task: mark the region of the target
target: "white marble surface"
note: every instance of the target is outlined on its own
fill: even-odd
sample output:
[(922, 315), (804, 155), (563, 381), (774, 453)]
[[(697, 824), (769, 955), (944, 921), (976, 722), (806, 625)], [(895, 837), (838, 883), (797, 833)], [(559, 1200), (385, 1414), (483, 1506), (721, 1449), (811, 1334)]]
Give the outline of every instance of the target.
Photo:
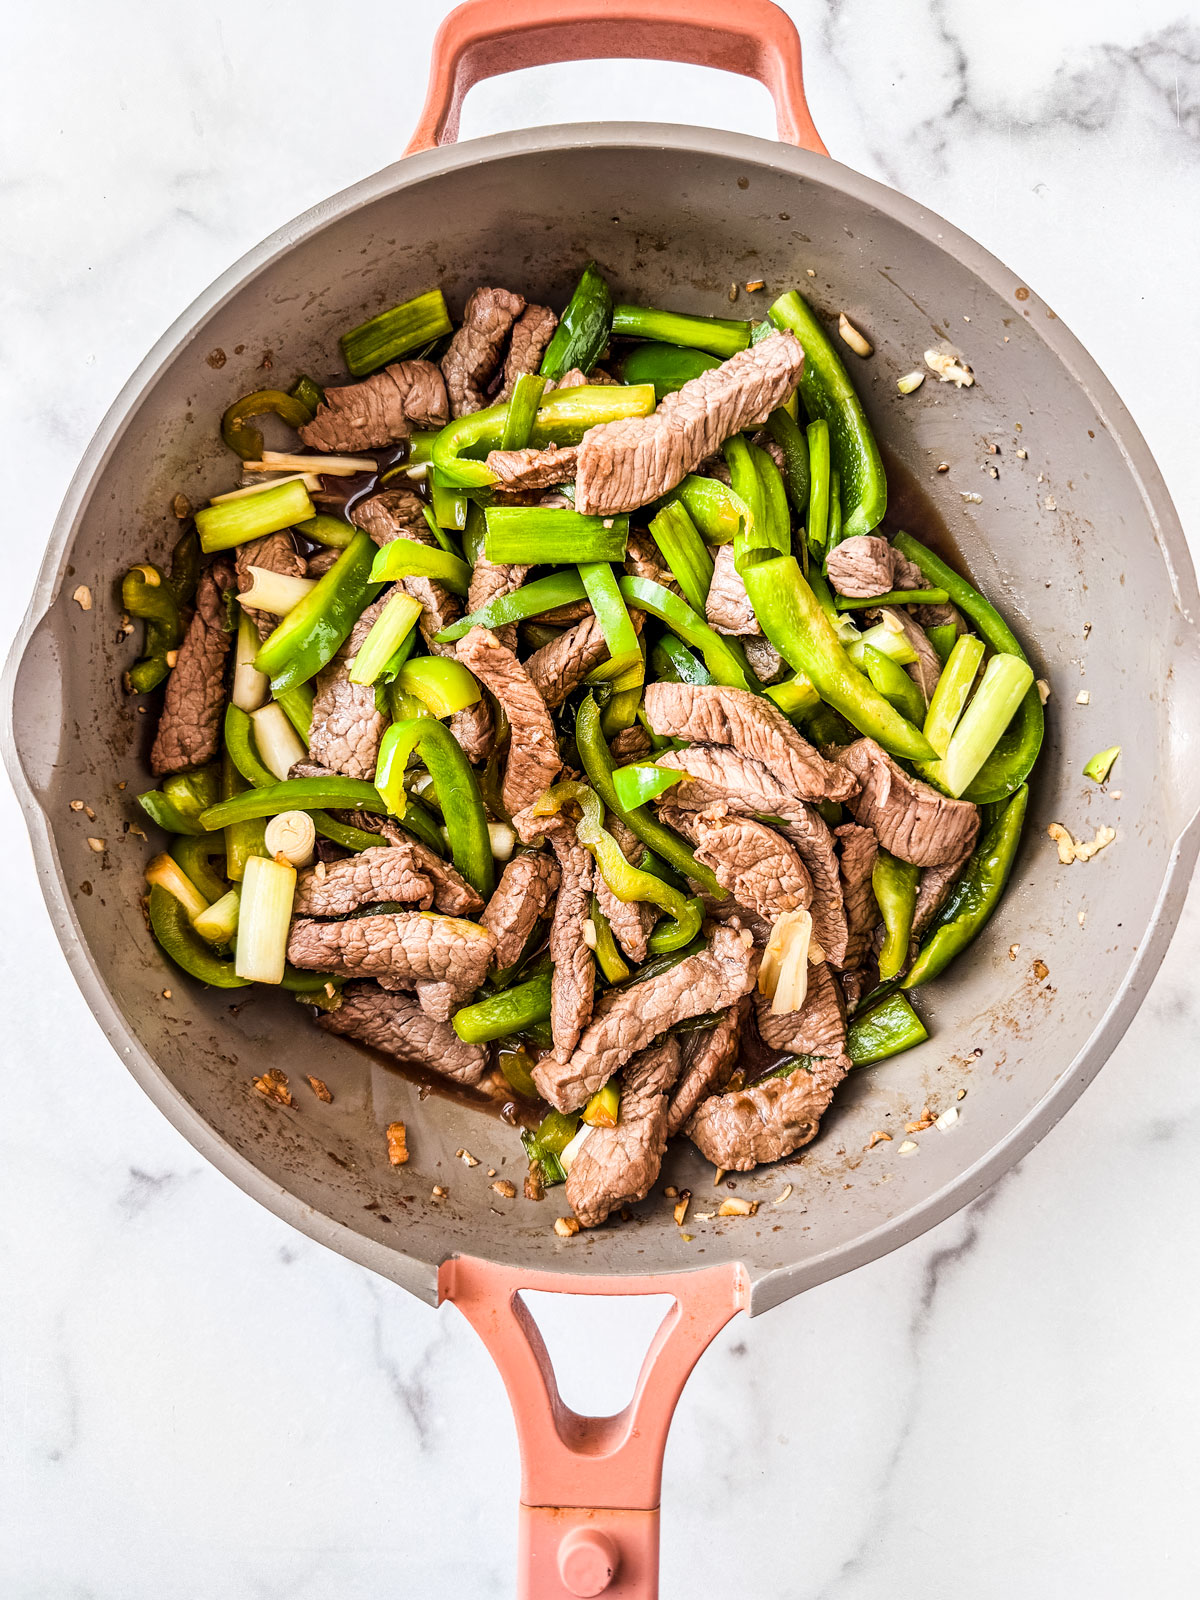
[[(205, 1166), (128, 1079), (73, 987), (45, 916), (8, 791), (0, 815), (14, 846), (4, 870), (5, 1071), (0, 1099), (0, 1592), (9, 1600), (360, 1600), (385, 1595), (501, 1597), (513, 1592), (515, 1449), (499, 1380), (456, 1312), (436, 1313), (289, 1230)], [(667, 1456), (663, 1595), (875, 1600), (917, 1594), (961, 1600), (1181, 1600), (1198, 1592), (1191, 1538), (1200, 1491), (1200, 1293), (1196, 1286), (1200, 1094), (1196, 980), (1200, 915), (1195, 898), (1135, 1030), (1062, 1126), (981, 1203), (895, 1255), (722, 1336), (686, 1391)], [(0, 590), (0, 635), (16, 627), (60, 495), (93, 427), (146, 346), (230, 260), (297, 211), (397, 156), (415, 117), (438, 3), (149, 6), (54, 1), (6, 13), (3, 81), (0, 437), (18, 448), (3, 511), (7, 580)], [(1049, 300), (1090, 347), (1131, 406), (1193, 527), (1200, 203), (1200, 20), (1188, 0), (1011, 2), (1001, 10), (964, 0), (811, 0), (790, 6), (802, 24), (813, 116), (835, 154), (927, 201), (991, 247)], [(738, 85), (719, 106), (699, 72), (628, 64), (555, 69), (477, 90), (463, 131), (570, 120), (578, 105), (770, 132), (764, 92)], [(636, 1331), (623, 1307), (606, 1331), (614, 1384), (633, 1370)], [(592, 1347), (566, 1364), (566, 1392), (579, 1393), (600, 1359)]]

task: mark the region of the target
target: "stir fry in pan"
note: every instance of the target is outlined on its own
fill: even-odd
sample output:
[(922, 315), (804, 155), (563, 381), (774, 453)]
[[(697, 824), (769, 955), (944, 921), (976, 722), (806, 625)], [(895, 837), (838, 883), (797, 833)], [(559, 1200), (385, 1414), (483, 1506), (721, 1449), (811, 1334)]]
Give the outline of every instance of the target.
[[(243, 479), (188, 519), (167, 570), (144, 562), (124, 577), (123, 604), (146, 628), (129, 691), (164, 690), (150, 762), (161, 784), (139, 800), (171, 842), (148, 866), (150, 926), (169, 958), (203, 984), (281, 986), (312, 1009), (317, 1026), (471, 1090), (502, 1083), (524, 1122), (531, 1197), (558, 1182), (585, 1227), (649, 1193), (670, 1137), (685, 1136), (717, 1167), (741, 1171), (791, 1155), (812, 1139), (842, 1077), (927, 1037), (909, 997), (948, 967), (994, 912), (1013, 864), (1042, 733), (1042, 704), (1020, 644), (991, 604), (932, 550), (906, 531), (882, 532), (888, 489), (880, 452), (835, 343), (798, 291), (783, 292), (761, 321), (721, 320), (618, 304), (593, 264), (560, 315), (505, 288), (477, 288), (455, 328), (438, 289), (375, 317), (340, 340), (351, 381), (262, 391), (231, 404), (221, 427)], [(256, 418), (296, 431), (289, 453), (266, 450)]]

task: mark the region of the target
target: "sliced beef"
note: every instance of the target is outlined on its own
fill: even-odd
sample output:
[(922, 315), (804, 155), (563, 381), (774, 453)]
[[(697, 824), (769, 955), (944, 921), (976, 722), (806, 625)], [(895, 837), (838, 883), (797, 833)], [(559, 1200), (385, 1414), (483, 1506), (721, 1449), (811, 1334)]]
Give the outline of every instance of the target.
[(387, 718), (377, 709), (374, 687), (350, 683), (349, 667), (386, 602), (386, 597), (381, 597), (364, 611), (338, 652), (316, 676), (309, 746), (312, 761), (352, 778), (372, 779)]
[(739, 904), (732, 897), (726, 896), (718, 901), (702, 889), (699, 896), (704, 909), (703, 933), (707, 936), (711, 933), (713, 926), (728, 924), (748, 930), (755, 944), (764, 949), (770, 937), (773, 925)]
[(652, 752), (652, 744), (644, 729), (637, 723), (620, 730), (610, 742), (610, 751), (616, 764), (621, 765), (649, 760)]
[(667, 1127), (668, 1138), (680, 1133), (702, 1099), (725, 1088), (738, 1057), (744, 1021), (751, 1002), (747, 995), (728, 1009), (714, 1027), (687, 1032), (682, 1037), (682, 1069), (671, 1098)]
[(705, 1159), (726, 1170), (747, 1171), (762, 1163), (783, 1159), (816, 1137), (820, 1121), (849, 1065), (844, 1056), (815, 1060), (809, 1070), (799, 1066), (783, 1077), (766, 1077), (748, 1088), (713, 1096), (701, 1102), (686, 1130)]
[(616, 1127), (593, 1127), (578, 1151), (566, 1182), (566, 1199), (583, 1227), (599, 1226), (616, 1207), (643, 1199), (656, 1181), (667, 1142), (669, 1092), (680, 1071), (680, 1051), (677, 1041), (670, 1036), (639, 1054), (625, 1067)]
[(852, 1015), (865, 996), (875, 987), (879, 980), (878, 966), (873, 955), (867, 963), (839, 974), (839, 978), (848, 1013)]
[(733, 434), (780, 404), (796, 388), (805, 356), (794, 334), (776, 333), (684, 384), (678, 391), (665, 397), (651, 416), (611, 422), (588, 430), (578, 450), (577, 503), (579, 511), (604, 515), (632, 511), (670, 490)]
[(840, 846), (839, 868), (848, 929), (848, 939), (843, 964), (850, 969), (860, 965), (871, 943), (871, 936), (880, 921), (880, 914), (872, 886), (872, 874), (878, 851), (878, 843), (872, 831), (855, 823), (847, 823), (834, 830)]
[(963, 870), (975, 845), (973, 841), (959, 856), (945, 863), (925, 868), (922, 872), (919, 881), (912, 930), (913, 940), (919, 940), (930, 926), (945, 902), (952, 886)]
[(292, 922), (287, 959), (297, 967), (355, 978), (377, 978), (386, 989), (415, 989), (422, 1011), (443, 1021), (477, 989), (490, 963), (495, 944), (492, 933), (472, 922), (428, 912), (378, 913), (334, 922), (297, 918)]
[(530, 805), (554, 779), (561, 767), (554, 728), (547, 707), (528, 673), (511, 650), (505, 648), (490, 631), (476, 625), (458, 642), (457, 655), (502, 706), (510, 724), (510, 744), (502, 791), (503, 804), (511, 815)]
[(382, 990), (376, 983), (351, 983), (342, 990), (341, 1003), (335, 1010), (318, 1013), (317, 1025), (326, 1031), (344, 1036), (392, 1057), (405, 1066), (429, 1070), (465, 1086), (476, 1086), (489, 1068), (487, 1048), (462, 1042), (449, 1023), (436, 1020), (425, 1013), (410, 995)]
[(555, 1055), (566, 1058), (574, 1050), (583, 1028), (592, 1014), (595, 982), (595, 960), (585, 936), (585, 925), (590, 918), (594, 866), (590, 853), (577, 841), (574, 826), (561, 817), (547, 819), (547, 835), (560, 869), (560, 883), (550, 931), (549, 948), (553, 964), (551, 994), (551, 1026)]
[(787, 671), (785, 662), (770, 640), (760, 634), (745, 635), (741, 640), (749, 665), (762, 684), (772, 684), (783, 678)]
[(517, 963), (536, 924), (560, 885), (560, 872), (555, 859), (541, 851), (523, 851), (506, 864), (499, 883), (480, 918), (480, 923), (492, 933), (496, 941), (492, 962), (498, 971)]
[(649, 937), (659, 913), (653, 905), (638, 901), (623, 902), (611, 891), (601, 875), (597, 872), (595, 878), (595, 890), (598, 907), (606, 919), (619, 946), (636, 965), (646, 959)]
[(709, 810), (697, 812), (673, 811), (669, 822), (692, 841), (698, 860), (712, 869), (718, 881), (739, 904), (771, 924), (784, 912), (812, 905), (814, 883), (795, 846), (774, 829), (751, 818), (736, 814), (722, 802)]
[(486, 458), (486, 466), (495, 476), (500, 487), (512, 491), (532, 491), (550, 488), (573, 480), (576, 472), (577, 447), (552, 444), (542, 448), (529, 447), (517, 449), (491, 451)]
[[(489, 603), (513, 592), (521, 587), (530, 569), (526, 565), (507, 563), (493, 563), (481, 551), (474, 564), (468, 590), (467, 607), (469, 613), (474, 613)], [(516, 650), (517, 630), (516, 624), (508, 624), (494, 630), (499, 641), (509, 649)]]
[(758, 992), (754, 998), (755, 1020), (760, 1039), (774, 1052), (825, 1057), (844, 1056), (846, 1048), (846, 1017), (844, 995), (831, 967), (825, 961), (809, 964), (807, 992), (804, 1003), (798, 1011), (778, 1014), (772, 1012), (770, 999)]
[(546, 1056), (533, 1069), (534, 1080), (542, 1096), (563, 1112), (577, 1109), (630, 1058), (675, 1023), (707, 1012), (724, 1010), (750, 991), (757, 975), (759, 954), (747, 932), (724, 926), (715, 930), (709, 946), (655, 977), (607, 991), (595, 1005), (592, 1017), (570, 1057)]
[(464, 309), (462, 324), (455, 333), (441, 363), (452, 417), (456, 418), (480, 410), (485, 404), (485, 389), (499, 367), (505, 343), (516, 320), (525, 308), (524, 297), (501, 288), (479, 287), (471, 294)]
[(510, 345), (504, 368), (504, 385), (498, 398), (500, 402), (510, 398), (519, 376), (537, 374), (545, 351), (557, 327), (558, 317), (551, 308), (531, 303), (524, 310), (513, 325)]
[(833, 758), (857, 779), (862, 789), (847, 802), (856, 820), (872, 829), (881, 845), (893, 855), (920, 866), (940, 865), (958, 859), (973, 846), (979, 829), (979, 810), (971, 803), (945, 797), (926, 784), (908, 775), (873, 739), (863, 738), (832, 752)]
[(640, 529), (630, 531), (627, 542), (625, 565), (626, 571), (632, 576), (655, 582), (680, 596), (682, 592), (663, 559), (656, 543), (649, 534)]
[(600, 622), (593, 612), (568, 631), (533, 653), (525, 663), (527, 673), (548, 707), (554, 709), (561, 705), (567, 697), (609, 654)]
[[(436, 543), (425, 518), (423, 503), (413, 490), (405, 487), (386, 490), (357, 505), (350, 514), (353, 525), (366, 531), (375, 543), (381, 547), (399, 538), (406, 538), (428, 546)], [(423, 606), (419, 627), (430, 653), (446, 655), (454, 653), (453, 646), (435, 643), (434, 635), (458, 619), (462, 611), (457, 597), (441, 584), (425, 576), (408, 576), (401, 580), (401, 588)]]
[(306, 576), (315, 579), (325, 575), (336, 563), (342, 553), (341, 549), (334, 547), (324, 547), (313, 552), (306, 557)]
[(490, 704), (482, 694), (480, 699), (452, 714), (448, 722), (448, 727), (470, 762), (479, 763), (486, 761), (493, 751), (495, 739), (495, 725)]
[(829, 553), (826, 564), (826, 573), (831, 584), (838, 593), (848, 598), (872, 598), (894, 590), (911, 590), (927, 587), (923, 573), (880, 535), (859, 535), (844, 540)]
[(710, 625), (723, 633), (737, 635), (751, 635), (762, 633), (743, 582), (734, 565), (734, 548), (731, 543), (718, 546), (714, 559), (714, 573), (706, 603), (706, 618)]
[(325, 390), (325, 403), (319, 406), (313, 421), (298, 430), (305, 444), (320, 452), (347, 453), (383, 448), (409, 436), (414, 425), (431, 428), (444, 426), (449, 419), (446, 387), (440, 369), (425, 359), (397, 362), (357, 384)]
[(450, 916), (471, 916), (483, 909), (483, 898), (452, 867), (419, 842), (396, 831), (395, 843), (365, 850), (325, 867), (323, 873), (308, 868), (299, 875), (293, 910), (295, 915), (322, 918), (347, 916), (366, 905), (386, 902), (411, 903), (423, 910), (435, 908)]
[(173, 774), (207, 763), (219, 753), (221, 720), (226, 698), (225, 665), (235, 635), (226, 629), (225, 593), (234, 584), (234, 574), (228, 562), (216, 561), (202, 571), (196, 590), (195, 609), (178, 651), (175, 665), (166, 682), (165, 697), (150, 757), (151, 769), (157, 777)]
[(848, 933), (833, 835), (817, 810), (794, 799), (762, 764), (739, 756), (734, 751), (716, 746), (695, 746), (686, 750), (663, 752), (656, 764), (687, 772), (688, 779), (668, 791), (669, 804), (662, 809), (663, 819), (673, 826), (670, 812), (676, 807), (686, 810), (705, 810), (723, 801), (735, 812), (770, 819), (795, 846), (813, 881), (812, 915), (815, 935), (827, 957), (838, 967), (844, 964)]
[[(254, 580), (249, 570), (251, 566), (287, 576), (304, 577), (307, 573), (306, 559), (296, 551), (288, 532), (277, 532), (238, 547), (235, 562), (235, 568), (238, 593), (251, 589)], [(261, 639), (265, 639), (274, 629), (280, 620), (276, 615), (253, 608), (245, 608)]]
[(644, 706), (652, 732), (697, 743), (725, 746), (764, 765), (790, 793), (802, 800), (846, 800), (856, 791), (856, 783), (847, 770), (826, 759), (794, 729), (775, 705), (761, 695), (724, 686), (658, 682), (646, 686)]

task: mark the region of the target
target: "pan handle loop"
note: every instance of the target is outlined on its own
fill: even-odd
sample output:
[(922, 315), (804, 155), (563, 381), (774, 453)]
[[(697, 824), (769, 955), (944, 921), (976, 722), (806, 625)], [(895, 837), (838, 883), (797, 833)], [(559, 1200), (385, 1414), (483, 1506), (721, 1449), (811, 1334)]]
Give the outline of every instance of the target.
[[(518, 1600), (570, 1600), (574, 1596), (606, 1595), (611, 1600), (656, 1600), (658, 1593), (658, 1515), (664, 1447), (677, 1400), (700, 1355), (737, 1311), (749, 1307), (749, 1278), (738, 1262), (662, 1277), (589, 1277), (521, 1270), (467, 1256), (445, 1261), (439, 1273), (439, 1301), (453, 1301), (479, 1334), (501, 1373), (513, 1410), (522, 1462)], [(523, 1290), (607, 1295), (670, 1294), (675, 1300), (652, 1340), (629, 1405), (614, 1417), (580, 1416), (563, 1403), (545, 1342), (519, 1293)]]
[(828, 153), (812, 121), (804, 92), (800, 39), (791, 18), (770, 0), (653, 0), (467, 0), (446, 16), (434, 40), (426, 101), (406, 155), (457, 140), (461, 107), (469, 88), (484, 79), (533, 66), (566, 61), (613, 58), (655, 59), (718, 68), (759, 80), (773, 96), (780, 139), (819, 154)]

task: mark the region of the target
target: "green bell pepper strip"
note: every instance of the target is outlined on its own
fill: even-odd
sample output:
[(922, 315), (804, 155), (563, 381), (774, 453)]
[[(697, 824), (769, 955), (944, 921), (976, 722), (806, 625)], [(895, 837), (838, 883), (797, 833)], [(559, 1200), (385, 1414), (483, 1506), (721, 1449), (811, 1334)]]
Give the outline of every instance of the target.
[(617, 796), (626, 810), (632, 810), (645, 804), (683, 779), (684, 775), (681, 771), (644, 763), (631, 763), (614, 769), (613, 783)]
[(792, 548), (790, 512), (783, 478), (772, 456), (758, 445), (750, 444), (749, 452), (760, 482), (763, 509), (771, 544), (780, 554), (790, 553)]
[(317, 809), (308, 811), (317, 833), (356, 853), (369, 848), (377, 847), (383, 842), (380, 835), (338, 821), (323, 810)]
[(926, 715), (926, 703), (920, 688), (901, 666), (871, 646), (867, 645), (862, 647), (863, 665), (870, 682), (897, 711), (916, 727), (921, 727)]
[(938, 761), (922, 768), (922, 774), (956, 799), (966, 791), (1018, 712), (1026, 694), (1033, 688), (1033, 669), (1023, 658), (1001, 653), (992, 656), (988, 661), (978, 686), (952, 734), (944, 754)]
[(809, 714), (820, 705), (820, 697), (810, 679), (804, 673), (798, 673), (793, 677), (766, 688), (765, 693), (787, 717), (796, 718)]
[(539, 374), (549, 380), (556, 380), (575, 367), (588, 374), (608, 344), (612, 327), (613, 305), (611, 289), (591, 261), (585, 269), (559, 321), (558, 326), (543, 356)]
[(953, 623), (929, 626), (925, 631), (940, 661), (945, 665), (959, 636), (958, 627)]
[(306, 746), (310, 739), (313, 709), (314, 693), (310, 685), (302, 684), (280, 692), (273, 697), (281, 707)]
[(316, 413), (319, 406), (325, 403), (325, 396), (323, 388), (307, 375), (302, 374), (294, 383), (287, 393), (307, 408), (311, 419)]
[(214, 839), (211, 835), (181, 835), (173, 840), (169, 848), (170, 855), (211, 905), (227, 893), (227, 883), (210, 866), (210, 857), (217, 856), (224, 857), (223, 843)]
[(241, 776), (255, 789), (273, 788), (279, 780), (260, 758), (255, 743), (252, 718), (230, 702), (226, 707), (223, 729), (224, 747)]
[(160, 790), (156, 789), (139, 794), (136, 798), (139, 804), (154, 823), (167, 832), (183, 836), (203, 834), (204, 830), (200, 825), (197, 817), (190, 816)]
[[(621, 678), (636, 663), (641, 662), (641, 650), (637, 632), (632, 623), (612, 567), (605, 559), (578, 565), (578, 571), (609, 650), (610, 659), (599, 666), (588, 681), (611, 681)], [(643, 671), (639, 681), (645, 681)]]
[(720, 364), (718, 358), (698, 350), (664, 343), (650, 343), (636, 346), (622, 359), (619, 375), (624, 383), (652, 383), (658, 401), (706, 371)]
[(835, 607), (840, 612), (889, 606), (920, 604), (943, 604), (949, 599), (945, 590), (934, 588), (913, 590), (896, 590), (872, 597), (852, 597), (836, 596)]
[[(1044, 735), (1044, 713), (1035, 682), (1023, 699), (1018, 712), (962, 797), (980, 805), (1000, 801), (1016, 790), (1030, 773), (1039, 753)], [(1026, 659), (1019, 641), (994, 607), (970, 584), (918, 540), (903, 531), (895, 536), (893, 545), (918, 566), (931, 585), (947, 590), (950, 600), (971, 622), (992, 650)]]
[(381, 367), (451, 332), (452, 325), (442, 291), (439, 287), (371, 318), (342, 335), (339, 341), (347, 367), (354, 377), (362, 378)]
[(466, 522), (468, 502), (464, 494), (460, 491), (442, 484), (434, 472), (431, 483), (431, 511), (440, 536), (446, 530), (462, 531)]
[(655, 341), (707, 352), (723, 361), (747, 347), (751, 336), (751, 322), (684, 315), (650, 308), (621, 304), (613, 308), (612, 333), (620, 336)]
[(878, 962), (880, 980), (888, 980), (897, 977), (907, 963), (920, 874), (920, 869), (879, 849), (872, 871), (872, 889), (882, 917), (885, 935)]
[[(308, 681), (329, 662), (344, 642), (363, 610), (376, 598), (382, 586), (371, 578), (371, 568), (377, 551), (368, 534), (358, 531), (333, 566), (285, 617), (264, 642), (253, 662), (256, 669), (270, 676), (272, 694)], [(413, 544), (404, 539), (394, 543)]]
[(713, 560), (695, 524), (680, 500), (665, 503), (649, 523), (649, 530), (669, 569), (681, 588), (687, 601), (699, 615), (703, 615), (714, 571)]
[(408, 576), (422, 576), (431, 578), (458, 594), (465, 596), (468, 591), (471, 573), (467, 563), (454, 554), (439, 547), (425, 545), (409, 539), (397, 538), (375, 552), (370, 572), (370, 582), (381, 585)]
[(510, 623), (515, 623), (587, 598), (584, 585), (576, 570), (549, 574), (490, 602), (485, 606), (443, 629), (435, 637), (436, 643), (452, 643), (464, 636), (474, 626), (496, 629)]
[(626, 602), (659, 618), (688, 645), (700, 652), (715, 683), (761, 693), (761, 685), (746, 663), (744, 651), (734, 640), (716, 632), (683, 599), (653, 580), (627, 576), (618, 580), (618, 586)]
[(357, 531), (350, 523), (327, 514), (319, 514), (296, 525), (297, 531), (312, 541), (326, 547), (344, 549), (351, 543)]
[(1082, 769), (1083, 775), (1099, 784), (1105, 783), (1117, 758), (1121, 751), (1121, 745), (1115, 745), (1092, 756)]
[(456, 1011), (451, 1020), (456, 1033), (465, 1043), (480, 1044), (507, 1037), (550, 1017), (552, 976), (546, 973)]
[(830, 502), (827, 547), (827, 551), (833, 551), (845, 536), (843, 522), (843, 506), (840, 483), (840, 475), (836, 466), (832, 466), (830, 477)]
[(518, 377), (508, 403), (508, 411), (502, 435), (500, 448), (505, 451), (520, 449), (527, 446), (548, 379), (544, 376), (525, 373)]
[(807, 435), (787, 410), (780, 406), (770, 413), (766, 425), (766, 432), (784, 453), (783, 478), (788, 497), (798, 517), (803, 519), (807, 511), (811, 480), (810, 462)]
[[(653, 386), (587, 385), (554, 392), (544, 397), (536, 413), (529, 440), (530, 446), (577, 444), (589, 428), (610, 421), (648, 415), (655, 407)], [(452, 421), (439, 434), (432, 447), (432, 463), (447, 485), (469, 489), (485, 489), (498, 481), (483, 460), (473, 458), (472, 453), (484, 455), (500, 447), (510, 408), (506, 403), (485, 408)]]
[[(227, 878), (236, 884), (243, 880), (246, 860), (253, 855), (266, 855), (265, 836), (266, 823), (262, 818), (228, 824), (223, 830)], [(228, 750), (223, 750), (221, 759), (219, 797), (223, 803), (245, 792), (247, 785), (234, 764)]]
[(221, 432), (224, 443), (243, 460), (262, 461), (264, 442), (262, 434), (256, 429), (245, 425), (247, 419), (273, 413), (294, 430), (311, 422), (313, 413), (303, 400), (279, 390), (267, 389), (246, 396), (229, 407), (222, 416)]
[(762, 480), (757, 470), (750, 446), (741, 434), (734, 434), (724, 444), (723, 453), (730, 475), (732, 492), (746, 505), (749, 514), (746, 524), (736, 537), (747, 548), (773, 549), (778, 553), (785, 553), (772, 539), (772, 530), (768, 518)]
[(532, 816), (554, 815), (569, 801), (578, 805), (581, 815), (576, 827), (576, 838), (593, 856), (600, 874), (610, 891), (622, 902), (648, 902), (661, 908), (673, 922), (655, 931), (647, 946), (654, 953), (668, 953), (690, 942), (699, 931), (704, 909), (699, 899), (687, 896), (658, 878), (631, 865), (614, 837), (603, 827), (604, 807), (595, 790), (580, 782), (568, 781), (554, 786), (543, 793), (531, 808)]
[(199, 557), (200, 553), (199, 539), (194, 527), (185, 530), (176, 541), (172, 549), (170, 572), (167, 581), (179, 607), (183, 607), (191, 603), (197, 586), (200, 569)]
[(194, 519), (202, 550), (209, 555), (282, 530), (314, 518), (315, 509), (302, 479), (292, 478), (265, 486), (251, 494), (213, 504), (196, 511)]
[(177, 774), (164, 779), (161, 786), (163, 793), (172, 804), (186, 816), (198, 820), (202, 811), (219, 797), (220, 775), (214, 763), (190, 772)]
[(750, 564), (742, 573), (754, 611), (763, 631), (794, 670), (808, 675), (822, 699), (848, 719), (860, 732), (876, 739), (890, 754), (906, 760), (930, 760), (932, 748), (921, 732), (900, 715), (861, 672), (853, 666), (794, 557), (788, 556)]
[(560, 1156), (577, 1132), (580, 1120), (579, 1113), (564, 1113), (551, 1109), (530, 1137), (540, 1151), (555, 1158)]
[(714, 680), (705, 666), (672, 633), (665, 633), (655, 642), (650, 655), (651, 665), (658, 677), (667, 680), (703, 685), (711, 684)]
[(435, 718), (443, 718), (478, 702), (482, 694), (478, 681), (465, 665), (454, 657), (438, 656), (422, 656), (408, 661), (401, 668), (395, 681), (401, 691), (416, 697)]
[[(913, 665), (918, 659), (914, 648), (903, 632), (893, 630), (882, 621), (845, 645), (849, 659), (857, 667), (864, 668), (867, 648), (875, 650), (899, 666)], [(839, 615), (822, 605), (831, 622)], [(813, 573), (810, 578), (815, 593), (819, 575)]]
[(128, 570), (122, 581), (121, 594), (124, 611), (145, 623), (142, 655), (126, 675), (127, 688), (133, 693), (148, 693), (163, 681), (171, 670), (166, 659), (167, 653), (177, 649), (183, 637), (183, 626), (179, 603), (174, 590), (159, 568), (149, 563), (142, 563)]
[(376, 786), (388, 809), (403, 821), (410, 804), (402, 783), (409, 756), (416, 750), (433, 780), (446, 825), (452, 858), (457, 871), (486, 899), (491, 895), (496, 879), (489, 831), (478, 780), (460, 745), (446, 726), (436, 719), (419, 717), (393, 724), (384, 734), (377, 763)]
[(901, 1053), (927, 1040), (928, 1032), (921, 1020), (902, 994), (893, 993), (854, 1019), (847, 1029), (847, 1053), (854, 1067), (868, 1066)]
[(615, 764), (603, 734), (600, 710), (590, 694), (581, 701), (576, 720), (576, 744), (580, 760), (590, 784), (607, 808), (670, 867), (697, 883), (716, 900), (724, 899), (726, 894), (711, 869), (699, 862), (685, 842), (644, 807), (625, 807), (616, 792), (614, 780)]
[(938, 976), (960, 952), (973, 941), (997, 907), (1011, 873), (1024, 824), (1028, 800), (1028, 786), (1023, 784), (1015, 791), (985, 831), (937, 919), (935, 928), (923, 943), (901, 986), (909, 990)]
[(828, 539), (831, 484), (831, 461), (828, 423), (819, 417), (808, 424), (807, 433), (810, 467), (810, 489), (806, 529), (808, 548), (812, 557), (819, 562), (823, 559)]
[(717, 479), (690, 474), (659, 503), (663, 506), (676, 502), (683, 506), (708, 544), (730, 543), (737, 534), (749, 525), (750, 509), (733, 490)]
[(474, 567), (483, 553), (486, 536), (486, 519), (485, 508), (474, 500), (468, 502), (467, 518), (462, 537), (462, 546), (463, 556), (469, 566)]
[(498, 1051), (498, 1064), (505, 1079), (514, 1092), (523, 1098), (534, 1102), (539, 1101), (540, 1097), (530, 1071), (530, 1059), (526, 1050), (522, 1046), (515, 1049), (507, 1049)]
[(184, 905), (162, 885), (153, 885), (149, 895), (149, 915), (152, 932), (159, 945), (177, 966), (200, 981), (216, 987), (235, 988), (248, 986), (249, 981), (236, 976), (233, 959), (223, 959), (215, 955), (209, 945), (193, 930)]
[(629, 524), (627, 515), (604, 517), (585, 515), (570, 509), (529, 506), (492, 506), (487, 509), (484, 554), (488, 560), (499, 564), (514, 563), (529, 565), (592, 562), (621, 562), (625, 558)]
[[(210, 832), (234, 823), (275, 816), (289, 810), (335, 809), (364, 811), (378, 815), (387, 815), (389, 807), (381, 794), (370, 782), (336, 775), (272, 781), (271, 786), (256, 787), (219, 802), (202, 813), (200, 820), (203, 827)], [(429, 726), (438, 727), (442, 725), (431, 720)]]
[(887, 501), (887, 485), (882, 459), (865, 413), (838, 352), (809, 306), (797, 292), (788, 291), (773, 304), (768, 315), (777, 328), (793, 330), (805, 350), (805, 360), (797, 390), (810, 418), (824, 420), (829, 426), (832, 457), (839, 471), (843, 501), (845, 538), (870, 533), (883, 519)]
[(706, 941), (702, 935), (696, 937), (690, 944), (668, 954), (657, 956), (638, 967), (622, 987), (632, 987), (640, 983), (659, 976), (693, 955), (706, 948)]
[(600, 907), (594, 894), (591, 898), (590, 917), (594, 931), (594, 954), (605, 980), (610, 983), (621, 981), (629, 976), (631, 969), (621, 953), (609, 922)]

